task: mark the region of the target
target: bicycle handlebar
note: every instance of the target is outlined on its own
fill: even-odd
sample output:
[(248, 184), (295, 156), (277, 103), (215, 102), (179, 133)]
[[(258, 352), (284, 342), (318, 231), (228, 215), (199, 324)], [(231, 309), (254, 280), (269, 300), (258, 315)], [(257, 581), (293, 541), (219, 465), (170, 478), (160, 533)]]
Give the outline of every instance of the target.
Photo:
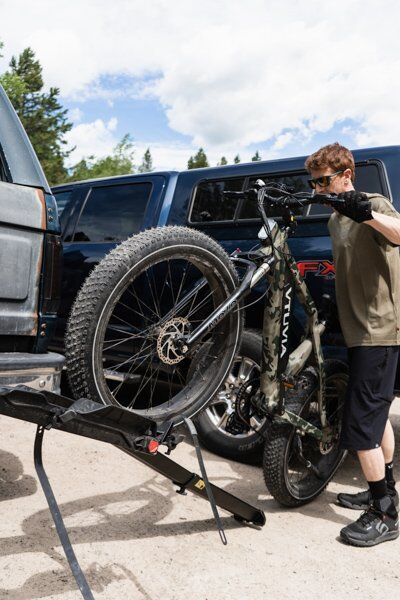
[(345, 201), (338, 198), (336, 194), (319, 194), (303, 192), (292, 192), (284, 184), (274, 183), (264, 184), (263, 180), (257, 180), (254, 187), (244, 191), (236, 192), (224, 191), (223, 196), (230, 198), (248, 198), (257, 200), (259, 210), (263, 216), (267, 217), (266, 211), (273, 216), (290, 216), (295, 210), (311, 204), (319, 204), (328, 205), (333, 207), (343, 203)]

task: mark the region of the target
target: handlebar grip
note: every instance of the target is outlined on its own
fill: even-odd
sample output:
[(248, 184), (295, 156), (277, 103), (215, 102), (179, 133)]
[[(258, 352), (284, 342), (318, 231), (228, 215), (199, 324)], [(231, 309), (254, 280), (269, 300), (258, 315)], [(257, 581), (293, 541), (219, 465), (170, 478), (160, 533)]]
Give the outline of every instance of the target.
[(341, 204), (345, 202), (343, 199), (339, 199), (337, 195), (335, 194), (314, 194), (313, 199), (316, 203), (332, 205), (334, 203)]

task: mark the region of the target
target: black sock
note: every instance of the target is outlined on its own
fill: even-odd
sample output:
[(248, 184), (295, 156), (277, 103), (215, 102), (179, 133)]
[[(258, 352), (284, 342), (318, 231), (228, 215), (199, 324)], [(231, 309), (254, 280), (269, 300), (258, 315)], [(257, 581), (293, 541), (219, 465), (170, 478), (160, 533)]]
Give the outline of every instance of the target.
[(386, 463), (385, 466), (385, 478), (387, 483), (387, 487), (390, 491), (395, 489), (395, 482), (393, 472), (393, 461), (389, 462), (391, 463)]
[(379, 500), (388, 494), (387, 489), (386, 479), (384, 477), (382, 480), (376, 481), (368, 482), (372, 497), (373, 500)]

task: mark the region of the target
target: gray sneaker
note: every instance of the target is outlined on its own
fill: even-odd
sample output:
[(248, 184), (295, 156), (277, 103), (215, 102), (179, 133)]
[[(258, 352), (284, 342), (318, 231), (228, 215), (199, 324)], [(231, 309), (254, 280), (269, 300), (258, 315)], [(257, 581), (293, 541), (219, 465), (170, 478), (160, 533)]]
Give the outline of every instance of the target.
[[(366, 490), (361, 492), (353, 494), (345, 493), (339, 493), (337, 496), (337, 501), (341, 506), (352, 509), (359, 510), (367, 510), (372, 502), (372, 498), (370, 490)], [(388, 494), (392, 499), (396, 507), (396, 510), (399, 510), (399, 495), (395, 489), (392, 490), (388, 489)]]
[(376, 545), (380, 543), (398, 538), (399, 534), (399, 522), (398, 515), (393, 501), (388, 495), (378, 501), (374, 501), (364, 513), (354, 522), (342, 529), (340, 533), (340, 539), (344, 542), (351, 545), (361, 547), (368, 547)]

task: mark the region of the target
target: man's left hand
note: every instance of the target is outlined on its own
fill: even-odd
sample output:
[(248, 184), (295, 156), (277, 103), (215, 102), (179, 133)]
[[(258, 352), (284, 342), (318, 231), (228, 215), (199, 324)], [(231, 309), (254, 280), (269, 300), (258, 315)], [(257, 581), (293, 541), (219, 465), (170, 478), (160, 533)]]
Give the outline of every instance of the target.
[(344, 201), (339, 203), (332, 202), (332, 207), (338, 211), (341, 214), (359, 223), (373, 219), (372, 212), (372, 206), (366, 194), (354, 190), (338, 194), (338, 200)]

